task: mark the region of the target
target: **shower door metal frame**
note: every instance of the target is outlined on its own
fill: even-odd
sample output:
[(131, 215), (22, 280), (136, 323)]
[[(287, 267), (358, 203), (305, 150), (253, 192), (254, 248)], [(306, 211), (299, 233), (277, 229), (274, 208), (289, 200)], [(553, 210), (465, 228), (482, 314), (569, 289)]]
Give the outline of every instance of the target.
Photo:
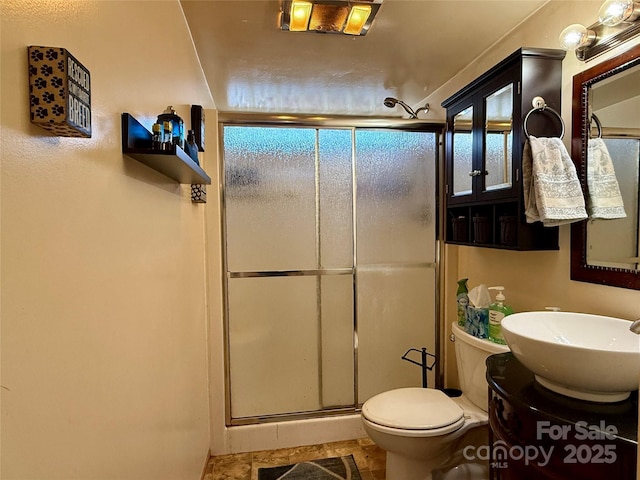
[[(220, 199), (221, 211), (222, 281), (224, 309), (223, 330), (224, 337), (225, 423), (228, 427), (360, 413), (361, 407), (358, 397), (358, 338), (356, 244), (356, 210), (357, 196), (355, 164), (355, 135), (357, 129), (384, 129), (435, 133), (436, 214), (435, 237), (435, 266), (430, 263), (415, 265), (435, 268), (435, 346), (438, 358), (443, 358), (443, 352), (440, 327), (442, 322), (441, 314), (444, 310), (441, 304), (440, 285), (443, 272), (440, 253), (443, 241), (442, 236), (443, 207), (441, 181), (439, 172), (442, 171), (444, 124), (400, 119), (376, 119), (368, 117), (322, 117), (321, 121), (317, 116), (292, 116), (228, 113), (218, 112), (219, 156)], [(352, 218), (353, 252), (352, 268), (341, 268), (244, 272), (228, 272), (225, 192), (224, 126), (267, 127), (329, 129), (343, 129), (351, 131), (352, 207)], [(322, 275), (353, 275), (353, 331), (354, 379), (353, 405), (309, 411), (236, 418), (231, 417), (231, 394), (228, 281), (233, 278), (251, 278), (309, 276), (318, 277)], [(319, 213), (318, 196), (318, 148), (316, 135), (315, 183), (316, 207), (316, 259), (320, 261), (319, 253), (318, 218)], [(442, 386), (443, 372), (443, 361), (438, 361), (436, 367), (436, 386)]]

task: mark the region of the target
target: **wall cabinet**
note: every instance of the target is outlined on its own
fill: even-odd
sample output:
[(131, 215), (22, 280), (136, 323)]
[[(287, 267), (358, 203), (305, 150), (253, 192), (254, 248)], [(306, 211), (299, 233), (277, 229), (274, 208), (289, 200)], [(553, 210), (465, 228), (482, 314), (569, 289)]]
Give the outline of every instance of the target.
[[(447, 129), (445, 139), (445, 188), (447, 219), (445, 242), (479, 246), (520, 250), (541, 250), (558, 249), (558, 227), (543, 227), (541, 223), (529, 224), (525, 222), (522, 182), (522, 156), (525, 140), (523, 120), (532, 107), (534, 97), (542, 97), (547, 105), (555, 110), (560, 111), (562, 63), (565, 54), (563, 50), (522, 48), (517, 51), (442, 103), (447, 110)], [(543, 110), (528, 118), (527, 130), (532, 136), (559, 136), (563, 129), (560, 119)]]

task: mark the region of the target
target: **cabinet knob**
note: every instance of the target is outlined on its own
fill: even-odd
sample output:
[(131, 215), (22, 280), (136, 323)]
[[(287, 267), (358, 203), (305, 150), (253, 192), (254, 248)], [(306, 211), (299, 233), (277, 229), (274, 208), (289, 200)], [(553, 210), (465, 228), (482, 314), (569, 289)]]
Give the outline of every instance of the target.
[(473, 171), (469, 172), (469, 176), (474, 177), (482, 175), (488, 175), (488, 171), (484, 171), (484, 172), (480, 170), (471, 170)]

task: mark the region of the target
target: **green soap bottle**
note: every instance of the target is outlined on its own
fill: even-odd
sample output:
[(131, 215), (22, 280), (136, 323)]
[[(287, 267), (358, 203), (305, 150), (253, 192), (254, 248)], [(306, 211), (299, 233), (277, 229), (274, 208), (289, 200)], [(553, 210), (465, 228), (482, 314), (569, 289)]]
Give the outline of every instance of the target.
[(504, 287), (502, 286), (496, 286), (494, 287), (489, 287), (488, 290), (495, 290), (499, 291), (496, 295), (495, 300), (489, 307), (489, 334), (488, 336), (489, 340), (499, 344), (506, 344), (502, 332), (501, 323), (504, 317), (514, 313), (512, 308), (505, 304)]
[(468, 279), (467, 278), (457, 281), (458, 285), (456, 294), (457, 308), (457, 321), (458, 325), (464, 328), (466, 321), (466, 310), (469, 302), (468, 295), (468, 288), (467, 283)]

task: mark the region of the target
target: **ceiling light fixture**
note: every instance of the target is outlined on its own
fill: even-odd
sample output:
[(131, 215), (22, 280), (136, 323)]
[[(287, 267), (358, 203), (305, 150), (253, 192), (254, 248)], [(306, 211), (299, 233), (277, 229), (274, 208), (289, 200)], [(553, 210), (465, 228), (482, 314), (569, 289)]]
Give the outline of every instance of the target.
[(640, 33), (640, 2), (632, 0), (606, 0), (601, 6), (599, 13), (599, 21), (588, 27), (577, 24), (570, 25), (561, 32), (560, 37), (561, 47), (566, 50), (575, 50), (576, 57), (580, 60), (586, 61), (606, 51), (619, 45)]
[(340, 33), (355, 36), (363, 36), (368, 32), (383, 0), (360, 0), (356, 1), (344, 0), (281, 0), (280, 24), (281, 30), (296, 31), (309, 31), (321, 33)]

